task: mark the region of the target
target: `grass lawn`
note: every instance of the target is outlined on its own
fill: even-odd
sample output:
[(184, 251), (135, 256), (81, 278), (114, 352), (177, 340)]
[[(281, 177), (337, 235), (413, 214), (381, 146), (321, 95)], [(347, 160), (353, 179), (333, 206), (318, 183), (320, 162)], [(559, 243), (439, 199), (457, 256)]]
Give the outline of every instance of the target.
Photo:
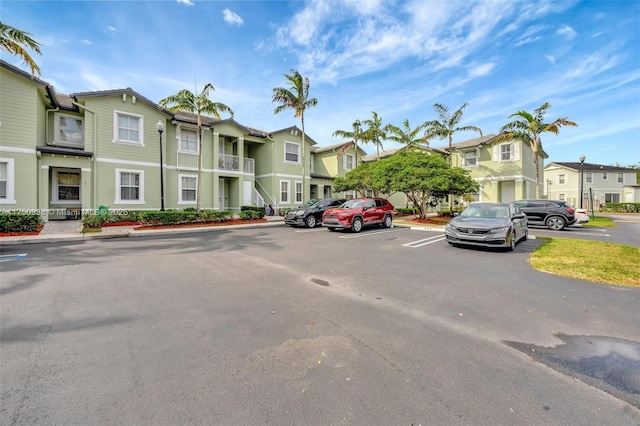
[(546, 240), (530, 257), (530, 265), (538, 270), (566, 277), (601, 283), (632, 287), (640, 287), (640, 249), (626, 245), (596, 241), (559, 238), (538, 238)]
[(611, 218), (600, 216), (595, 216), (595, 219), (590, 216), (589, 221), (588, 223), (583, 223), (582, 226), (587, 227), (616, 227), (616, 225)]

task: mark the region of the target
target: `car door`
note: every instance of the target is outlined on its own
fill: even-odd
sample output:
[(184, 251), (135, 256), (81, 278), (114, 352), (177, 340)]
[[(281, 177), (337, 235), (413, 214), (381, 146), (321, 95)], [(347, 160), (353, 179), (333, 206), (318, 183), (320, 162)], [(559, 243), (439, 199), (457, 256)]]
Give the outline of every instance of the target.
[(517, 205), (513, 204), (511, 206), (510, 204), (511, 214), (514, 229), (516, 233), (516, 237), (518, 240), (524, 237), (527, 231), (527, 218), (525, 214), (519, 209)]
[(528, 217), (530, 222), (539, 225), (544, 224), (547, 213), (546, 212), (546, 203), (544, 200), (542, 201), (533, 200), (528, 202), (527, 206), (523, 209)]
[(375, 223), (376, 221), (382, 219), (377, 219), (378, 215), (377, 208), (374, 200), (371, 199), (366, 201), (363, 207), (363, 223), (368, 224)]

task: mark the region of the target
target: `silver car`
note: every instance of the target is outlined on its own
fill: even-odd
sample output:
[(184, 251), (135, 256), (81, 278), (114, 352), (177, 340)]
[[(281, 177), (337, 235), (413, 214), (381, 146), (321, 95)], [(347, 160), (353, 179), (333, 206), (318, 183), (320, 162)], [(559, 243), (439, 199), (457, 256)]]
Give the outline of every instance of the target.
[(461, 245), (469, 245), (489, 247), (505, 247), (512, 251), (514, 250), (517, 242), (528, 238), (528, 224), (526, 215), (513, 203), (473, 203), (448, 223), (445, 229), (445, 236), (448, 243), (454, 246)]

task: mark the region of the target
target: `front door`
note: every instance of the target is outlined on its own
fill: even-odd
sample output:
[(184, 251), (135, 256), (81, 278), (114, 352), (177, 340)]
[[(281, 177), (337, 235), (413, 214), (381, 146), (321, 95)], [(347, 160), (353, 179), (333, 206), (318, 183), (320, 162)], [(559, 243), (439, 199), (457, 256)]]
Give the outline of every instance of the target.
[(515, 181), (501, 181), (500, 184), (501, 191), (500, 192), (500, 202), (507, 203), (515, 201)]
[(253, 205), (252, 200), (252, 195), (253, 189), (252, 182), (250, 181), (243, 181), (243, 204), (248, 206)]

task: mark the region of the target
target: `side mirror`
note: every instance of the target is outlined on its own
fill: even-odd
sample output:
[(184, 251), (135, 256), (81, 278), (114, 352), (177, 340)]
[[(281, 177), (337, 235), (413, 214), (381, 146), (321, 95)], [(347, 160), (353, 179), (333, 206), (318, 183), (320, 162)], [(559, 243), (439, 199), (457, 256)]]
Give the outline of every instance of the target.
[(454, 212), (453, 215), (454, 217), (459, 216), (459, 212)]

